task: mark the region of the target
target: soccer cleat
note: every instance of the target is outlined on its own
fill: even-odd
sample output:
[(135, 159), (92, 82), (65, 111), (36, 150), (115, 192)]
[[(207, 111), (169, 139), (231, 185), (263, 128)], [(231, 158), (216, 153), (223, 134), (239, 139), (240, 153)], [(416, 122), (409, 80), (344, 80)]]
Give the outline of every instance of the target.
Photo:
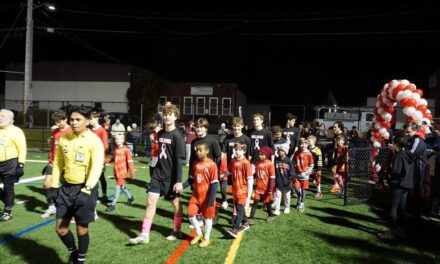
[(114, 211), (115, 210), (115, 206), (113, 205), (111, 205), (107, 207), (105, 211), (108, 212)]
[(182, 232), (178, 231), (173, 231), (170, 235), (165, 238), (169, 241), (174, 241), (178, 239), (181, 239), (183, 235), (182, 236)]
[(56, 208), (54, 207), (50, 207), (39, 217), (43, 218), (47, 218), (51, 215), (56, 214)]
[(249, 229), (250, 227), (249, 223), (247, 222), (243, 224), (242, 224), (240, 228), (239, 227), (239, 232), (243, 232)]
[(290, 208), (288, 207), (284, 209), (284, 214), (290, 214)]
[(77, 250), (73, 251), (71, 254), (70, 252), (69, 258), (67, 263), (70, 264), (75, 264), (77, 263), (78, 255), (78, 251)]
[(238, 234), (238, 229), (234, 229), (236, 228), (229, 230), (227, 231), (229, 235), (233, 237), (234, 238), (236, 238)]
[(292, 198), (298, 198), (298, 195), (294, 190), (291, 195)]
[(280, 211), (279, 210), (275, 210), (273, 213), (274, 215), (279, 216), (280, 215)]
[(314, 197), (317, 199), (322, 199), (323, 196), (321, 192), (317, 192)]
[(135, 238), (133, 238), (129, 239), (130, 243), (134, 245), (143, 244), (149, 243), (149, 235), (147, 234), (141, 234)]
[(305, 211), (305, 207), (304, 204), (300, 204), (297, 209), (299, 212), (304, 212)]
[(127, 205), (131, 205), (135, 199), (134, 196), (131, 196), (127, 201)]
[(338, 185), (334, 185), (330, 191), (332, 193), (339, 193), (341, 191), (339, 186)]
[(211, 241), (212, 240), (206, 239), (204, 239), (199, 245), (199, 247), (204, 248), (210, 245)]
[(190, 242), (191, 245), (195, 245), (196, 244), (203, 238), (203, 234), (198, 234), (200, 235), (196, 235)]
[(8, 213), (4, 212), (0, 218), (0, 222), (5, 222), (12, 219), (12, 213)]
[(228, 207), (228, 202), (227, 201), (223, 201), (222, 205), (221, 205), (224, 210), (226, 210)]
[(266, 223), (272, 223), (274, 219), (274, 217), (273, 216), (269, 216), (266, 220)]
[(248, 225), (253, 225), (254, 224), (254, 220), (252, 219), (248, 219), (247, 221)]

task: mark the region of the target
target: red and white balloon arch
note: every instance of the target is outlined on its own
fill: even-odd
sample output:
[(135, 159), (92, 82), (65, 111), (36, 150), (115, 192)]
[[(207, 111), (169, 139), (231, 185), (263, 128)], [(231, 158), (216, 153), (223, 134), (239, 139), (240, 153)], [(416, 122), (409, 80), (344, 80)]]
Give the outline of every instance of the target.
[(417, 89), (415, 84), (410, 83), (408, 80), (393, 80), (383, 86), (380, 94), (377, 96), (377, 100), (374, 111), (375, 118), (374, 119), (371, 128), (372, 135), (370, 141), (374, 149), (373, 152), (373, 157), (377, 156), (378, 152), (377, 150), (382, 146), (383, 139), (389, 139), (390, 135), (387, 129), (391, 128), (392, 124), (391, 122), (395, 113), (394, 107), (399, 103), (403, 108), (403, 112), (407, 117), (406, 122), (414, 121), (421, 125), (424, 120), (429, 126), (432, 119), (431, 111), (427, 108), (428, 104), (427, 100), (423, 98), (423, 92), (421, 89)]

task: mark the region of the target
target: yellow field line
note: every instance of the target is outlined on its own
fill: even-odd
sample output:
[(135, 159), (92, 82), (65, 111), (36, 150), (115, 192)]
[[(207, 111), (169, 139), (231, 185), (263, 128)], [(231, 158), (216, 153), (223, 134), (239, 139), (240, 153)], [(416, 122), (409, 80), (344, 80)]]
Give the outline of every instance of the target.
[(243, 232), (239, 232), (236, 239), (234, 241), (231, 246), (227, 256), (224, 263), (226, 264), (230, 264), (234, 263), (235, 258), (237, 253), (240, 246), (240, 242), (241, 242), (243, 236)]

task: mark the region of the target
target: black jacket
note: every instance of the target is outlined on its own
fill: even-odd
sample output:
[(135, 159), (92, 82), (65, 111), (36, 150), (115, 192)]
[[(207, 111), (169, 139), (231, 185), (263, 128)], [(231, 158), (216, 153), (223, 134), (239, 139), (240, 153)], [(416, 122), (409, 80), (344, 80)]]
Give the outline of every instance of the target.
[(412, 189), (414, 186), (414, 155), (408, 150), (401, 150), (395, 154), (393, 165), (391, 173), (391, 183), (395, 188), (399, 188)]
[(414, 173), (414, 182), (415, 186), (413, 187), (417, 187), (420, 186), (422, 182), (426, 172), (427, 158), (427, 148), (425, 143), (423, 139), (416, 135), (411, 139), (410, 144), (410, 150), (414, 157), (415, 164)]

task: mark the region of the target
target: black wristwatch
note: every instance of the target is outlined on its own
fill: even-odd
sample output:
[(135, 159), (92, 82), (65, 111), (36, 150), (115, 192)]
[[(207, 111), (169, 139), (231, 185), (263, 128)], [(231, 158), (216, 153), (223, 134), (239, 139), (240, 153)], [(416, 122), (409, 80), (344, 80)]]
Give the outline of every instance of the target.
[(87, 185), (85, 186), (85, 190), (90, 191), (92, 190), (91, 186)]

